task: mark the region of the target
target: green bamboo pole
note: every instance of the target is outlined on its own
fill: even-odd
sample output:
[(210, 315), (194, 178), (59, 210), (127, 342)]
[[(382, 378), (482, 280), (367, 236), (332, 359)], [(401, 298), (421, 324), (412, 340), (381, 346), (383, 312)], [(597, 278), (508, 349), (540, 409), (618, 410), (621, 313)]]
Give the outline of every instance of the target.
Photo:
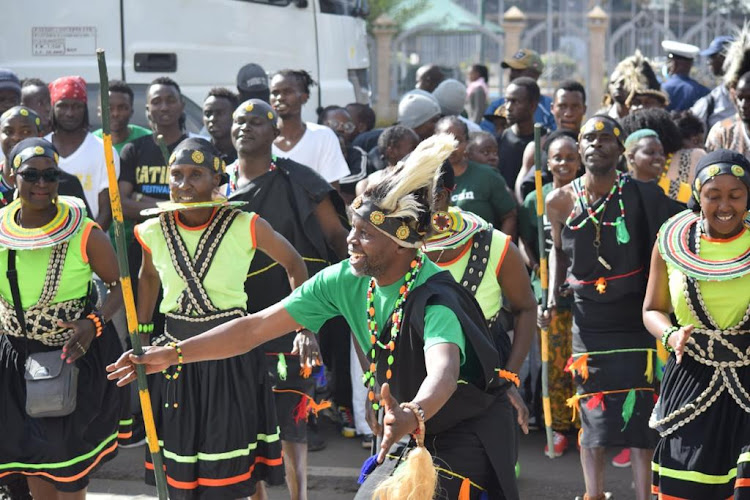
[[(543, 218), (545, 205), (544, 201), (542, 180), (541, 137), (542, 125), (537, 123), (534, 127), (534, 147), (536, 203), (539, 256), (539, 269), (542, 295), (541, 304), (543, 311), (547, 311), (548, 289), (548, 271)], [(543, 409), (547, 446), (547, 456), (555, 459), (554, 441), (549, 393), (549, 347), (548, 343), (549, 332), (548, 328), (541, 328), (542, 386)]]
[[(121, 283), (127, 321), (127, 326), (134, 354), (139, 355), (143, 353), (138, 332), (138, 323), (131, 280), (130, 277), (125, 239), (122, 207), (112, 151), (112, 143), (109, 124), (109, 118), (108, 77), (104, 49), (97, 49), (97, 55), (100, 83), (101, 110), (102, 120), (102, 136), (108, 175), (110, 200)], [(168, 499), (166, 479), (161, 452), (154, 422), (151, 401), (146, 379), (145, 370), (142, 365), (136, 365), (137, 381), (143, 419), (147, 437), (147, 441), (154, 468), (158, 498), (164, 500)]]

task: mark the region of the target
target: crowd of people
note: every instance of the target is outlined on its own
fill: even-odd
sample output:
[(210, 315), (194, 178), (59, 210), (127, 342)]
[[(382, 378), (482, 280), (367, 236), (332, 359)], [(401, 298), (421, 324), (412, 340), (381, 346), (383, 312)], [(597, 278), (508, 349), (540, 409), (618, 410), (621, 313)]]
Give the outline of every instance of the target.
[[(132, 124), (134, 93), (125, 81), (109, 81), (109, 121), (141, 342), (148, 347), (144, 356), (131, 355), (117, 264), (102, 130), (89, 131), (87, 82), (69, 75), (47, 83), (0, 69), (0, 321), (1, 401), (0, 494), (12, 499), (83, 499), (92, 472), (124, 448), (144, 445), (144, 424), (133, 387), (136, 363), (146, 366), (170, 498), (267, 498), (266, 486), (286, 483), (292, 500), (306, 500), (308, 453), (324, 447), (316, 422), (326, 414), (374, 455), (363, 465), (359, 498), (517, 499), (518, 436), (543, 426), (541, 360), (547, 359), (554, 456), (578, 445), (586, 500), (611, 498), (605, 487), (605, 451), (618, 449), (613, 465), (632, 468), (635, 499), (750, 499), (750, 343), (750, 33), (717, 37), (706, 49), (665, 40), (668, 77), (660, 83), (651, 61), (638, 52), (618, 63), (610, 78), (605, 103), (587, 103), (586, 87), (574, 80), (559, 81), (548, 98), (537, 83), (544, 69), (540, 55), (526, 48), (501, 63), (511, 78), (500, 99), (490, 100), (488, 67), (473, 64), (463, 84), (432, 64), (418, 68), (416, 86), (399, 99), (396, 122), (379, 128), (373, 108), (356, 102), (317, 109), (317, 124), (301, 118), (315, 82), (305, 70), (285, 69), (271, 75), (255, 63), (240, 68), (236, 89), (212, 88), (203, 103), (203, 136), (185, 130), (185, 103), (179, 84), (167, 76), (154, 79), (145, 93), (149, 129)], [(689, 76), (699, 50), (722, 83), (710, 91)], [(35, 399), (39, 381), (61, 380), (65, 374), (69, 394), (59, 403)], [(548, 301), (543, 303), (541, 264), (549, 254)], [(154, 464), (146, 447), (145, 482), (155, 483)], [(539, 330), (549, 331), (548, 353), (540, 353)], [(535, 123), (544, 126), (540, 145), (534, 143)]]

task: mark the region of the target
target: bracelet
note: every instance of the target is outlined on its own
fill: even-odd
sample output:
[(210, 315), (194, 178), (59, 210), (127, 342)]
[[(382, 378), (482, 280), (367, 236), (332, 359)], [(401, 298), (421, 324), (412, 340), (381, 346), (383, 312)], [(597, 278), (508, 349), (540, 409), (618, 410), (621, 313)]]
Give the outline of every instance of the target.
[(424, 446), (425, 426), (425, 416), (424, 411), (418, 403), (411, 401), (413, 402), (405, 402), (400, 404), (400, 408), (410, 410), (416, 417), (418, 421), (418, 427), (412, 433), (417, 441), (418, 446)]
[(106, 282), (103, 283), (107, 289), (110, 289), (116, 286), (120, 283), (119, 280), (115, 280), (117, 281), (109, 282), (110, 283)]
[(139, 334), (149, 334), (153, 333), (154, 329), (154, 324), (155, 323), (152, 322), (148, 323), (140, 323), (138, 324), (138, 328), (137, 330)]
[(169, 374), (168, 369), (164, 369), (162, 372), (165, 377), (168, 381), (176, 380), (178, 379), (183, 367), (183, 356), (182, 351), (179, 345), (173, 341), (166, 345), (175, 349), (177, 353), (178, 359), (178, 363), (173, 374)]
[(518, 375), (508, 370), (500, 369), (496, 369), (497, 372), (500, 378), (512, 382), (516, 387), (520, 387), (520, 380)]
[(679, 327), (672, 325), (664, 329), (660, 340), (662, 345), (668, 353), (675, 351), (669, 343), (669, 339), (672, 334), (679, 331)]
[(102, 314), (98, 311), (94, 311), (86, 316), (86, 319), (89, 319), (94, 325), (96, 333), (96, 337), (101, 336), (103, 329), (103, 318)]

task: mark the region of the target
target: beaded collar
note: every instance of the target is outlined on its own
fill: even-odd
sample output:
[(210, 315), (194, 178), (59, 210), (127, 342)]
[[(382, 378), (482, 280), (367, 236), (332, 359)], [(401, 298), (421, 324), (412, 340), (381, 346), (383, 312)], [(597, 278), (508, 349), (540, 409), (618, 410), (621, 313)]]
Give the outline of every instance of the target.
[(25, 228), (16, 222), (17, 215), (21, 208), (21, 202), (19, 198), (12, 202), (0, 212), (0, 246), (18, 250), (24, 250), (51, 247), (69, 240), (75, 235), (82, 225), (86, 215), (85, 206), (82, 201), (75, 197), (59, 196), (56, 204), (57, 212), (51, 221), (42, 227), (34, 228)]
[[(658, 238), (659, 252), (666, 262), (672, 265), (685, 275), (698, 280), (711, 281), (724, 281), (740, 277), (750, 272), (750, 248), (730, 259), (715, 261), (700, 257), (701, 217), (688, 209), (672, 217), (663, 225)], [(750, 226), (750, 216), (746, 216), (744, 223), (746, 228)]]

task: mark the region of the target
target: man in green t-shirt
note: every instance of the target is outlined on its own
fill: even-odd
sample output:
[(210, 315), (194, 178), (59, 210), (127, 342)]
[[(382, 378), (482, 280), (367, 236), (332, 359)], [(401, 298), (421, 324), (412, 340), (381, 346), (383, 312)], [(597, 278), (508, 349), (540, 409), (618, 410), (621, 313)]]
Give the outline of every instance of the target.
[[(110, 379), (120, 378), (120, 386), (135, 380), (134, 363), (145, 364), (149, 374), (174, 364), (227, 358), (249, 350), (298, 327), (315, 331), (329, 318), (343, 314), (370, 366), (365, 366), (368, 390), (368, 405), (374, 410), (384, 409), (383, 440), (376, 462), (383, 463), (391, 447), (407, 434), (418, 435), (417, 444), (426, 448), (435, 458), (441, 469), (451, 472), (438, 477), (439, 487), (453, 500), (469, 485), (472, 497), (486, 491), (489, 499), (519, 499), (514, 470), (516, 455), (514, 416), (506, 389), (517, 376), (500, 368), (500, 359), (479, 307), (472, 295), (418, 251), (435, 222), (431, 216), (435, 186), (441, 165), (456, 147), (453, 137), (443, 133), (423, 141), (399, 169), (388, 172), (380, 183), (368, 187), (351, 205), (352, 229), (347, 239), (350, 258), (318, 273), (281, 302), (255, 314), (228, 323), (171, 347), (150, 348), (141, 358), (127, 354), (108, 368)], [(308, 347), (309, 338), (303, 332), (295, 340), (295, 350), (305, 360), (318, 354)], [(383, 476), (377, 469), (361, 487), (362, 498), (376, 487)], [(407, 498), (413, 491), (400, 485), (416, 484), (404, 480), (384, 498)], [(426, 491), (425, 496), (435, 491), (435, 482), (417, 481)]]
[[(110, 126), (113, 146), (119, 154), (124, 146), (129, 143), (138, 138), (152, 134), (151, 130), (145, 128), (137, 125), (129, 124), (133, 114), (134, 93), (130, 86), (125, 82), (117, 80), (111, 80), (109, 84)], [(98, 129), (92, 133), (101, 140), (102, 137), (102, 129)]]

